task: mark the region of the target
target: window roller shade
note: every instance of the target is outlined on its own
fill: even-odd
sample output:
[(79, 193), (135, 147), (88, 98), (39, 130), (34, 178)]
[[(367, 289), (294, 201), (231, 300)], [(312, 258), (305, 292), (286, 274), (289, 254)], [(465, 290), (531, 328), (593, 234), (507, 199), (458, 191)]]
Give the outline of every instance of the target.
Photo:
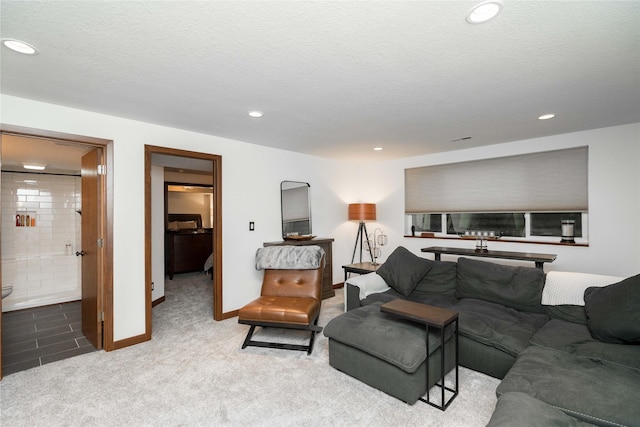
[(568, 149), (449, 164), (405, 169), (405, 213), (475, 212), (588, 211), (588, 147), (580, 147)]

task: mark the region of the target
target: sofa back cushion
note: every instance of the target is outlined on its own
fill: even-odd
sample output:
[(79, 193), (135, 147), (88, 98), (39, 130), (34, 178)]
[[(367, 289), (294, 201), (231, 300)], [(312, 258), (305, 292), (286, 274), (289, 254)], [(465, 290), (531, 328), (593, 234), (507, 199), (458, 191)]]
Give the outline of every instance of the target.
[(416, 285), (415, 292), (424, 293), (444, 294), (450, 296), (455, 296), (456, 292), (457, 278), (457, 263), (450, 261), (437, 261), (425, 260), (431, 265), (430, 269)]
[(401, 294), (407, 296), (411, 294), (422, 277), (429, 271), (432, 266), (427, 260), (412, 253), (404, 247), (399, 246), (392, 252), (382, 266), (375, 272), (382, 277), (387, 284), (389, 286)]
[(636, 275), (618, 283), (603, 287), (588, 287), (584, 293), (585, 309), (588, 320), (588, 327), (591, 332), (592, 336), (604, 342), (622, 344), (640, 344), (640, 275)]
[(510, 266), (474, 260), (466, 258), (458, 258), (456, 298), (474, 298), (496, 303), (522, 311), (537, 313), (545, 313), (541, 301), (545, 278), (542, 269), (527, 267)]

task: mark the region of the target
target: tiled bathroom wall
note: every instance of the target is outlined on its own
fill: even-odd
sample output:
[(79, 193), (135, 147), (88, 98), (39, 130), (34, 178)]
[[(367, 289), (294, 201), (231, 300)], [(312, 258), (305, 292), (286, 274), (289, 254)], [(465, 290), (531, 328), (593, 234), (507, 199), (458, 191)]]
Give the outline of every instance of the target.
[[(81, 299), (81, 268), (80, 257), (75, 256), (76, 250), (80, 250), (81, 236), (81, 216), (78, 212), (81, 207), (81, 177), (56, 175), (2, 172), (1, 188), (2, 206), (2, 286), (13, 285), (13, 293), (2, 301), (3, 311), (9, 311)], [(28, 224), (25, 218), (29, 215)]]

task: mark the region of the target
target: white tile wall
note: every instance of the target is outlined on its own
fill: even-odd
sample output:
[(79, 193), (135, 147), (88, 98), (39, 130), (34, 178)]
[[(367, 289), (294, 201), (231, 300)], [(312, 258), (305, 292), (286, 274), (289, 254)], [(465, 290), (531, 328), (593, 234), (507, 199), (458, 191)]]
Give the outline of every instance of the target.
[[(2, 232), (2, 285), (13, 284), (14, 292), (3, 300), (3, 311), (7, 311), (68, 301), (81, 298), (80, 267), (80, 257), (75, 257), (75, 251), (80, 250), (81, 236), (81, 217), (76, 211), (81, 207), (81, 177), (7, 172), (2, 172), (1, 194), (2, 200), (1, 222)], [(22, 213), (35, 215), (35, 227), (16, 226), (16, 214)], [(69, 242), (70, 249), (65, 248)]]

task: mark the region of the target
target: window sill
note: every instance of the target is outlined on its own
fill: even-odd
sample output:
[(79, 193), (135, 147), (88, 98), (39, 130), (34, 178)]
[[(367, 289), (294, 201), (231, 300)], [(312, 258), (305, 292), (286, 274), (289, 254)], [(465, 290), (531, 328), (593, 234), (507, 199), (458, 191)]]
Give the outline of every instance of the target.
[[(556, 242), (544, 241), (524, 240), (520, 240), (505, 238), (504, 237), (499, 239), (491, 240), (493, 242), (518, 243), (534, 244), (547, 245), (564, 246), (581, 247), (589, 247), (589, 243), (566, 243), (558, 241)], [(406, 238), (428, 239), (451, 240), (470, 240), (463, 238), (459, 237), (447, 236), (437, 236), (432, 233), (426, 233), (429, 234), (424, 236), (418, 235), (414, 236), (408, 235), (403, 236)]]

